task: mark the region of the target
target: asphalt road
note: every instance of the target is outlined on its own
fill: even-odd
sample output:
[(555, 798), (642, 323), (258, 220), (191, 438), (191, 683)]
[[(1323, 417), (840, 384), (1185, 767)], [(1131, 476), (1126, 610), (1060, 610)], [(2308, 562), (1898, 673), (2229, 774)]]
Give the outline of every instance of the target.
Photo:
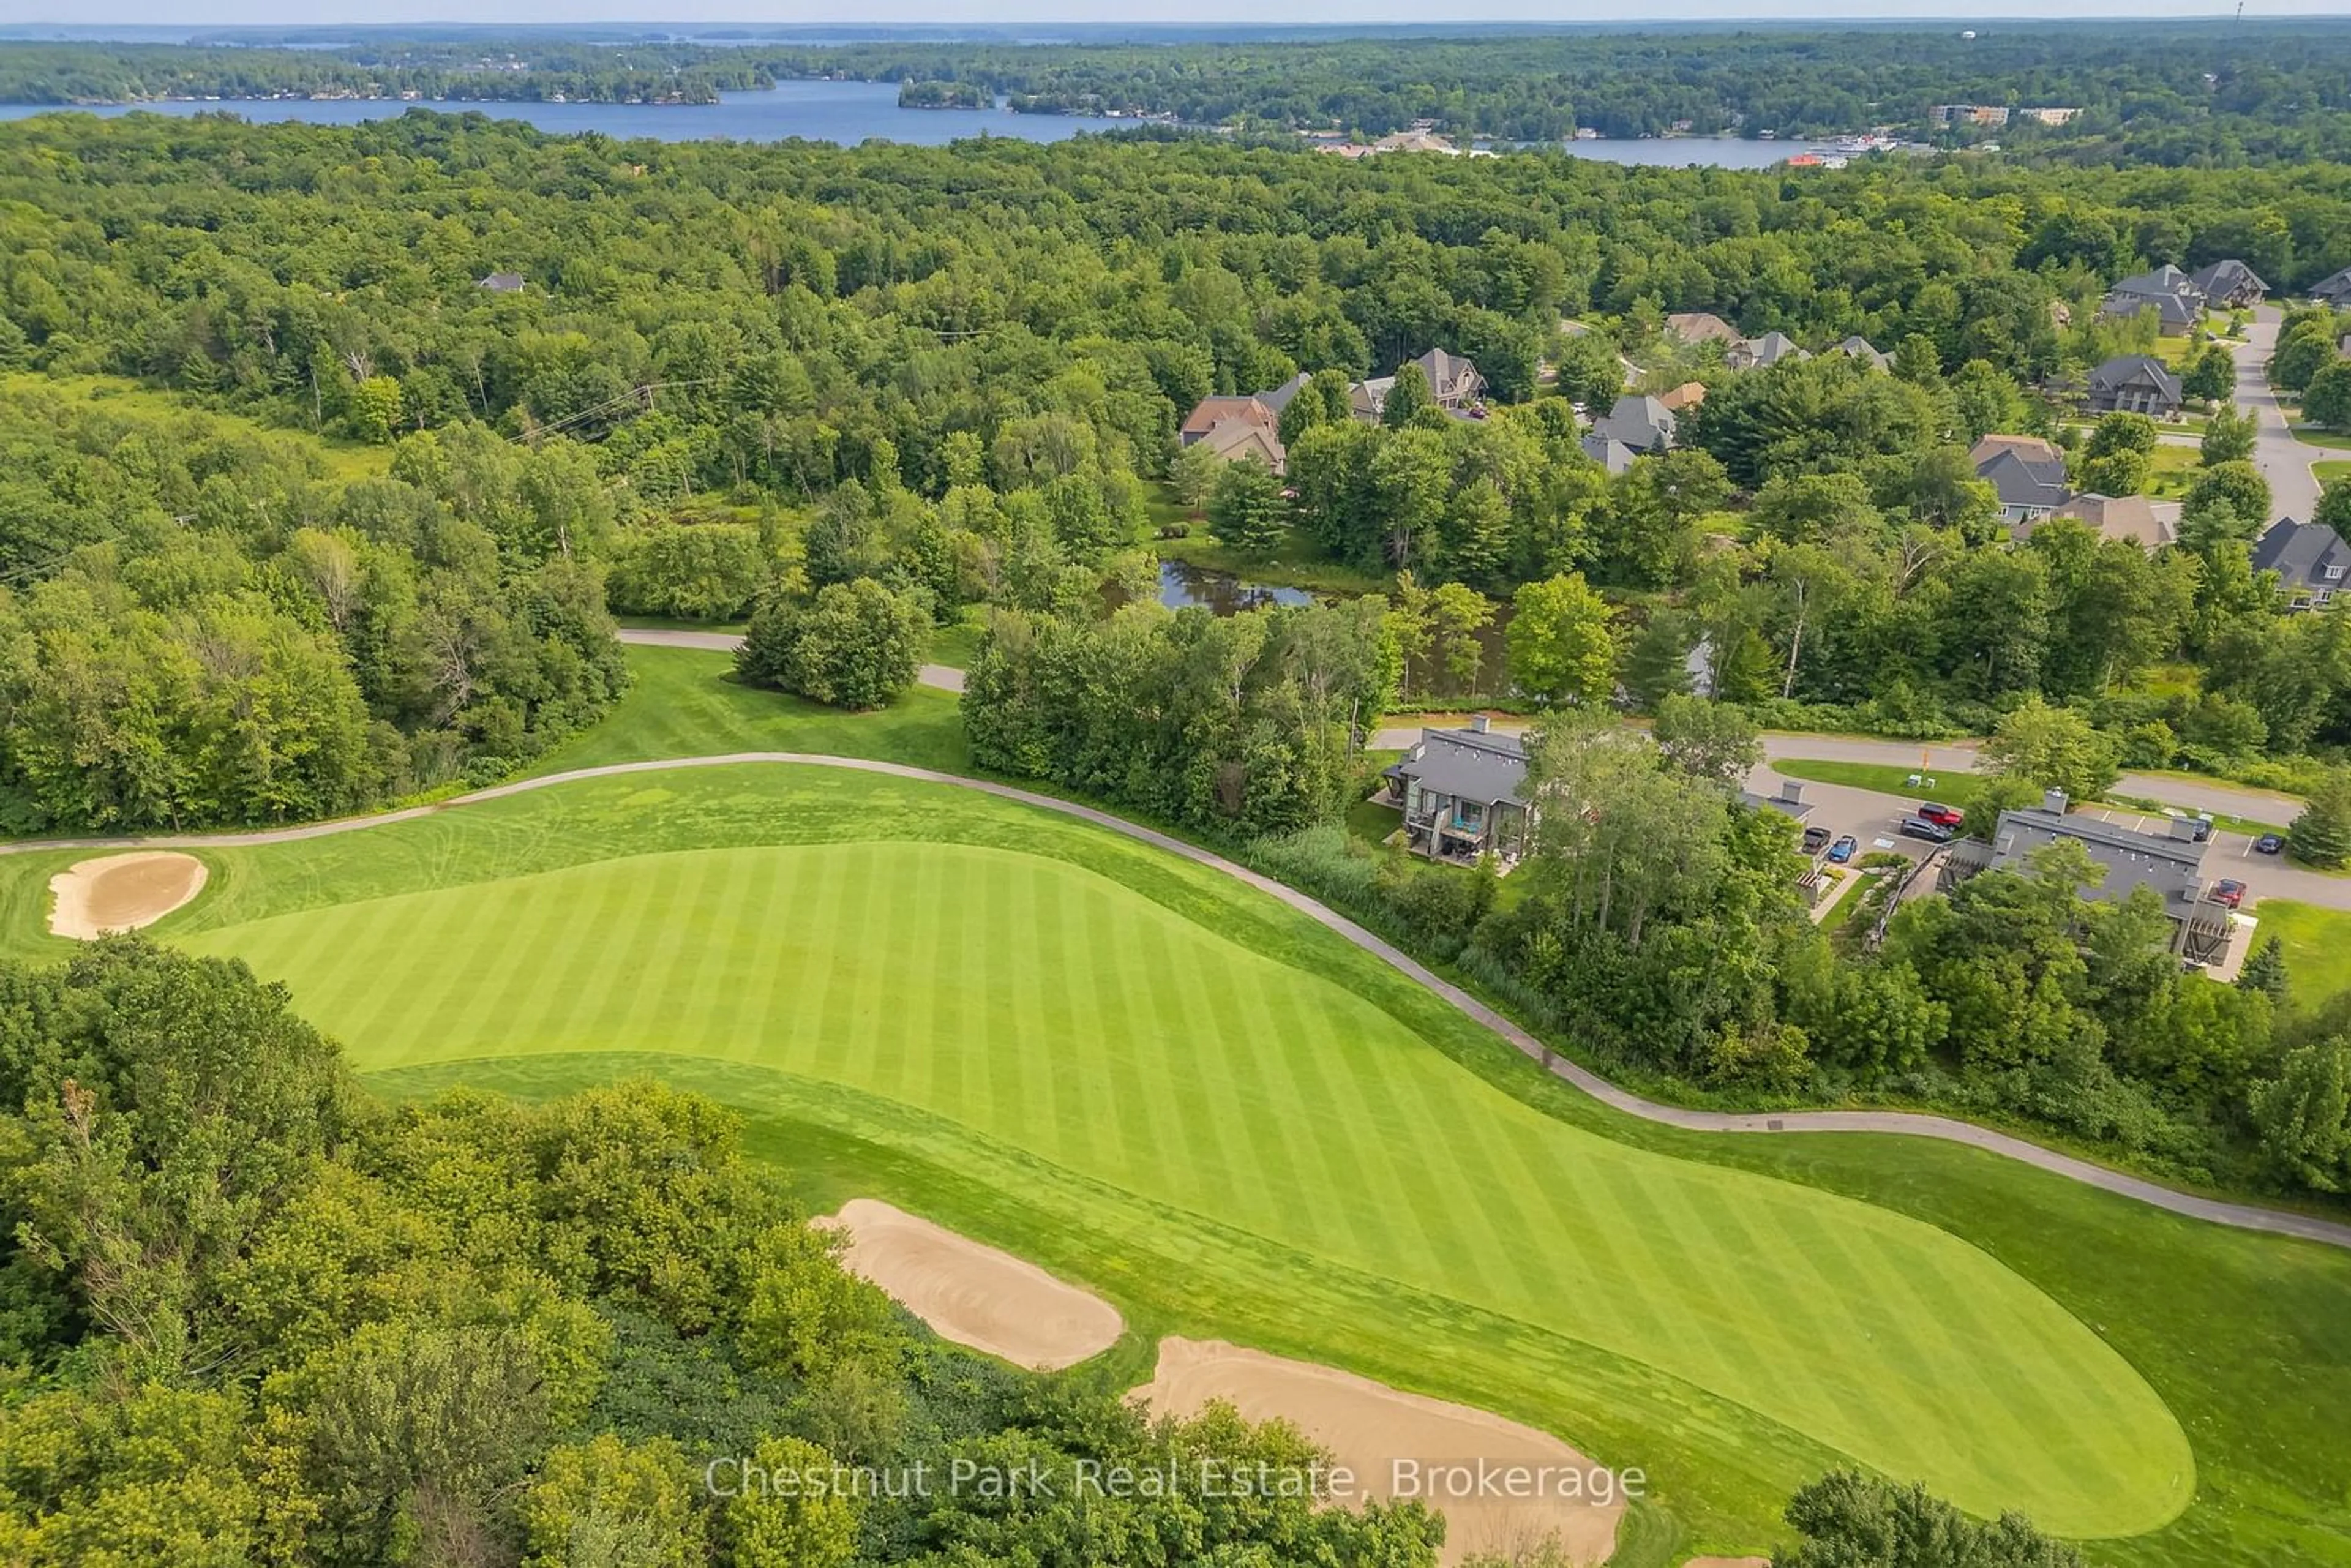
[(589, 779), (644, 774), (682, 768), (748, 764), (786, 764), (837, 768), (966, 788), (1090, 822), (1236, 878), (1291, 907), (1395, 968), (1558, 1077), (1620, 1112), (1652, 1122), (1706, 1133), (1751, 1134), (1865, 1133), (1923, 1137), (1965, 1145), (2166, 1211), (2237, 1228), (2286, 1236), (2351, 1249), (2351, 1226), (2314, 1217), (2185, 1193), (1996, 1131), (1947, 1117), (1916, 1113), (1829, 1111), (1741, 1113), (1700, 1111), (1646, 1100), (1558, 1055), (1517, 1025), (1374, 935), (1307, 895), (1206, 850), (1092, 808), (1011, 786), (884, 761), (816, 754), (754, 752), (598, 766), (495, 787), (440, 803), (355, 819), (240, 834), (34, 841), (0, 844), (0, 854), (62, 848), (195, 847), (287, 841), (359, 831)]
[(2283, 314), (2276, 307), (2257, 306), (2245, 340), (2231, 345), (2237, 375), (2235, 402), (2253, 411), (2259, 423), (2254, 461), (2272, 488), (2272, 521), (2286, 517), (2307, 522), (2316, 510), (2321, 488), (2310, 465), (2334, 455), (2299, 441), (2293, 434), (2266, 374), (2266, 361), (2273, 351)]

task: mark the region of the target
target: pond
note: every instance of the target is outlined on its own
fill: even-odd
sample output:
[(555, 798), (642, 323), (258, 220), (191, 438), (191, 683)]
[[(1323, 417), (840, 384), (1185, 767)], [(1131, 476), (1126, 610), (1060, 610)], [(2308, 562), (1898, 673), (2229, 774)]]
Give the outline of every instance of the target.
[(1176, 561), (1162, 561), (1159, 570), (1158, 596), (1161, 603), (1171, 610), (1203, 606), (1217, 616), (1228, 616), (1271, 605), (1303, 605), (1316, 602), (1317, 595), (1306, 590), (1249, 582), (1228, 571)]

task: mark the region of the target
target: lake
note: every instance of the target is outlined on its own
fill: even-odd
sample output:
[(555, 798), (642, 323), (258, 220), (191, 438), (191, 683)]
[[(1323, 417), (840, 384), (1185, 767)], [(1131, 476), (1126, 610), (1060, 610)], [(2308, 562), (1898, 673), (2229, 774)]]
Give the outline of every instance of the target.
[[(111, 117), (139, 111), (185, 118), (203, 113), (230, 113), (259, 124), (292, 121), (342, 125), (395, 117), (411, 108), (525, 120), (553, 134), (599, 131), (616, 138), (676, 141), (720, 139), (763, 142), (797, 138), (849, 144), (874, 139), (932, 146), (984, 133), (1034, 141), (1055, 141), (1133, 122), (1065, 116), (1017, 115), (1005, 111), (901, 109), (895, 83), (794, 80), (768, 90), (725, 94), (716, 105), (645, 105), (371, 99), (256, 99), (92, 106), (77, 111)], [(0, 120), (64, 110), (58, 106), (0, 105)]]
[[(294, 121), (342, 125), (395, 117), (412, 107), (525, 120), (552, 134), (601, 131), (616, 138), (675, 141), (724, 139), (759, 143), (798, 138), (851, 145), (873, 138), (916, 145), (937, 145), (983, 134), (1036, 141), (1059, 141), (1082, 132), (1113, 130), (1135, 121), (1094, 118), (1013, 114), (1006, 110), (934, 110), (900, 108), (893, 83), (794, 79), (767, 90), (725, 94), (716, 106), (382, 99), (251, 99), (93, 106), (70, 110), (62, 106), (0, 104), (0, 121), (68, 110), (111, 117), (139, 111), (184, 118), (203, 113), (229, 113), (260, 124)], [(1764, 168), (1802, 149), (1801, 143), (1696, 137), (1669, 139), (1569, 141), (1564, 150), (1576, 157), (1641, 165)]]

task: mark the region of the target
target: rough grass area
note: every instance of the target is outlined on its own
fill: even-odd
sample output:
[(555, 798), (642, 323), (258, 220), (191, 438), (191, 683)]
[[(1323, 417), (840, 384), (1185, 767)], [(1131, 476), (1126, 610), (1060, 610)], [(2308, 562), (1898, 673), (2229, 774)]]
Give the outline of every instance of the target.
[(0, 373), (0, 392), (14, 393), (37, 392), (77, 404), (114, 409), (150, 419), (203, 422), (222, 431), (296, 439), (309, 444), (321, 457), (331, 479), (340, 482), (381, 476), (389, 470), (392, 454), (390, 447), (371, 445), (339, 436), (321, 436), (304, 430), (266, 424), (245, 414), (206, 408), (200, 400), (148, 386), (132, 379), (100, 375), (60, 376), (20, 371)]

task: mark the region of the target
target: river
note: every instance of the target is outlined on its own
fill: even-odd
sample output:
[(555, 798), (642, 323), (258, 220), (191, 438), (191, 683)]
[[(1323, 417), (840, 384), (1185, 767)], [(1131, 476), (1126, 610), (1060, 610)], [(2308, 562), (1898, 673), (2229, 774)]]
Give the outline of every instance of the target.
[[(1085, 131), (1113, 131), (1135, 121), (1083, 117), (1014, 114), (1008, 111), (901, 109), (895, 83), (790, 79), (766, 90), (724, 94), (715, 106), (383, 99), (232, 99), (66, 108), (53, 105), (0, 104), (0, 121), (54, 112), (86, 112), (108, 118), (141, 111), (176, 117), (226, 112), (260, 124), (294, 121), (344, 125), (394, 117), (413, 108), (524, 120), (551, 133), (602, 132), (616, 138), (675, 141), (724, 139), (760, 143), (797, 138), (851, 145), (873, 138), (916, 145), (937, 145), (983, 134), (1036, 141), (1058, 141)], [(1801, 144), (1727, 138), (1573, 141), (1563, 145), (1573, 156), (1631, 164), (1762, 169), (1801, 150)]]

